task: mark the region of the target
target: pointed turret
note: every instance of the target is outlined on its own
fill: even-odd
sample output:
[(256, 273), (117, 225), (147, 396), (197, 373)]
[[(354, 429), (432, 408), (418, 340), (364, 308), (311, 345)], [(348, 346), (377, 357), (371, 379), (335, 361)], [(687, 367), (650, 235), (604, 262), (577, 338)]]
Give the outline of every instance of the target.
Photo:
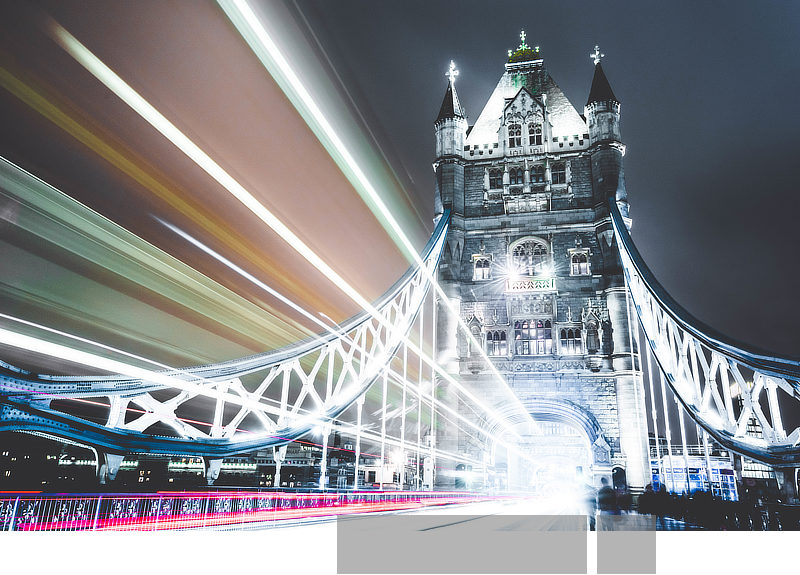
[(464, 206), (463, 173), (464, 168), (463, 164), (464, 150), (467, 128), (466, 114), (459, 101), (455, 87), (455, 78), (459, 75), (452, 60), (447, 73), (448, 84), (440, 111), (434, 125), (436, 141), (436, 154), (437, 160), (434, 166), (436, 173), (438, 191), (435, 203), (435, 212), (437, 219), (444, 209), (451, 209), (454, 215), (463, 215)]
[(602, 67), (601, 63), (597, 61), (589, 95), (587, 106), (595, 102), (600, 102), (611, 101), (619, 103), (619, 101), (615, 96)]
[(465, 118), (466, 116), (460, 102), (453, 82), (449, 82), (436, 122), (450, 118)]
[(622, 213), (627, 216), (628, 207), (622, 159), (625, 147), (621, 140), (620, 127), (620, 103), (614, 94), (600, 62), (603, 56), (600, 52), (599, 47), (595, 45), (595, 51), (589, 54), (596, 66), (585, 111), (590, 136), (593, 173), (595, 180), (595, 188), (602, 198), (615, 197)]

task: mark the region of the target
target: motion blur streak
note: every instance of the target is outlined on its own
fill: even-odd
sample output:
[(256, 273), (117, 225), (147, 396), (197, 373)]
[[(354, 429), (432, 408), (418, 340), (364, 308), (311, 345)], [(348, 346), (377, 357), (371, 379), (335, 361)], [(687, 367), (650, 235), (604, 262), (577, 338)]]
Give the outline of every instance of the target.
[(472, 348), (480, 354), (485, 364), (497, 379), (507, 398), (519, 407), (519, 413), (524, 414), (531, 423), (536, 424), (488, 356), (482, 345), (473, 334), (462, 317), (433, 276), (425, 267), (413, 244), (391, 212), (379, 193), (369, 180), (287, 60), (269, 34), (246, 0), (216, 0), (268, 71), (276, 80), (304, 119), (334, 159), (384, 227), (388, 225), (390, 234), (409, 260), (422, 267), (424, 272), (452, 317), (456, 319), (466, 337), (470, 340)]
[(34, 503), (32, 513), (12, 518), (14, 531), (148, 531), (220, 528), (240, 525), (246, 529), (248, 525), (267, 522), (279, 525), (286, 522), (326, 518), (359, 513), (377, 513), (418, 509), (424, 507), (520, 499), (512, 496), (491, 496), (460, 492), (387, 492), (377, 491), (317, 494), (270, 492), (247, 493), (235, 492), (177, 492), (163, 491), (156, 494), (90, 494), (74, 496), (59, 496), (38, 495), (34, 492), (12, 492), (2, 499), (16, 496), (22, 504)]
[(339, 135), (325, 116), (320, 107), (247, 2), (242, 0), (218, 0), (219, 5), (259, 59), (284, 92), (311, 129), (362, 198), (404, 254), (409, 262), (421, 263), (416, 250), (399, 226)]
[[(395, 329), (364, 297), (325, 262), (281, 221), (264, 206), (237, 181), (159, 112), (59, 24), (52, 22), (51, 28), (55, 40), (77, 61), (168, 139), (266, 224), (332, 283), (389, 330)], [(518, 436), (516, 430), (506, 421), (505, 417), (483, 402), (439, 366), (432, 359), (409, 340), (408, 347), (417, 354), (438, 373), (494, 419), (503, 428), (514, 436)], [(415, 252), (415, 257), (429, 278), (431, 274)]]
[[(191, 195), (173, 183), (130, 150), (115, 142), (113, 136), (98, 135), (99, 127), (94, 131), (83, 124), (92, 124), (90, 119), (78, 120), (11, 72), (0, 66), (0, 85), (20, 100), (148, 190), (172, 207), (220, 240), (225, 242), (238, 255), (246, 258), (260, 270), (280, 270), (275, 276), (285, 289), (294, 293), (301, 290), (309, 304), (321, 309), (324, 303), (313, 290), (305, 288), (302, 281), (283, 269), (279, 261), (271, 257), (210, 210), (193, 199)], [(298, 333), (283, 333), (277, 345), (296, 341)], [(266, 306), (268, 311), (286, 323), (294, 323), (277, 311)]]
[[(330, 333), (344, 338), (359, 351), (366, 354), (367, 350), (351, 339), (336, 326), (330, 326), (282, 294), (278, 292), (265, 283), (239, 267), (186, 232), (160, 218), (156, 218), (160, 223), (205, 253), (216, 259), (238, 274), (281, 301)], [(458, 427), (467, 433), (460, 424), (462, 422), (473, 428), (481, 434), (490, 435), (490, 431), (479, 426), (447, 405), (442, 404), (438, 407), (443, 409), (448, 413), (456, 417)], [(432, 400), (433, 396), (421, 390), (413, 381), (405, 379), (405, 383), (411, 391), (428, 401)], [(404, 380), (396, 371), (390, 369), (391, 380), (395, 385), (402, 387)], [(501, 440), (497, 440), (499, 444), (513, 451), (517, 451), (514, 447)]]
[[(104, 344), (97, 342), (46, 326), (2, 313), (0, 313), (0, 318), (25, 325), (63, 337), (84, 343), (146, 363), (148, 363), (154, 366), (169, 370), (173, 370), (173, 368), (165, 364)], [(193, 375), (196, 379), (203, 379)]]
[[(211, 389), (207, 386), (188, 383), (166, 374), (145, 369), (86, 352), (0, 328), (0, 343), (13, 347), (41, 354), (109, 372), (115, 374), (119, 374), (217, 399), (221, 399), (227, 402), (249, 408), (253, 410), (273, 413), (276, 410), (265, 404), (247, 399), (240, 396)], [(315, 414), (310, 414), (309, 419), (316, 420)]]
[(365, 310), (370, 310), (372, 305), (341, 277), (293, 232), (218, 164), (175, 126), (68, 32), (53, 21), (52, 30), (56, 41), (77, 61), (192, 160), (232, 195), (256, 215), (294, 249)]
[[(247, 272), (234, 264), (189, 234), (177, 227), (159, 218), (155, 218), (162, 224), (205, 253), (216, 259), (257, 286), (281, 301), (330, 333), (344, 338), (359, 351), (366, 354), (367, 350), (350, 338), (336, 326), (331, 326), (320, 320), (308, 311)], [(483, 434), (489, 434), (489, 431), (479, 426), (466, 417), (446, 405), (440, 405), (444, 410)], [(432, 395), (421, 390), (413, 381), (406, 379), (405, 383), (412, 391), (428, 401), (433, 399)], [(404, 378), (394, 370), (388, 369), (394, 384), (402, 386), (404, 382)], [(501, 441), (501, 445), (512, 448)]]
[(44, 241), (109, 271), (148, 290), (151, 298), (168, 298), (194, 314), (200, 314), (247, 337), (250, 344), (266, 345), (296, 340), (303, 331), (284, 327), (285, 323), (277, 321), (274, 315), (249, 302), (166, 253), (75, 201), (56, 189), (0, 157), (0, 198), (6, 197), (10, 203), (20, 206), (13, 220), (13, 225)]

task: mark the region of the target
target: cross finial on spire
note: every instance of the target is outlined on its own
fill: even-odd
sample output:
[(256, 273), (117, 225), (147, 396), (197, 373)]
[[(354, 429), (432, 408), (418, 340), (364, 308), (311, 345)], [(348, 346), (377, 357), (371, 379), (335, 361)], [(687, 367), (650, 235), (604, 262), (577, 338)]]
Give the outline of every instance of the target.
[(525, 47), (525, 42), (526, 34), (523, 29), (520, 33), (521, 43), (521, 47)]
[(448, 77), (451, 84), (454, 84), (455, 78), (459, 75), (459, 71), (456, 69), (454, 61), (451, 60), (449, 67), (449, 71), (446, 74), (447, 78)]
[(601, 59), (605, 55), (600, 52), (599, 45), (596, 45), (593, 52), (590, 53), (590, 59), (592, 59), (593, 60), (595, 65), (599, 64)]

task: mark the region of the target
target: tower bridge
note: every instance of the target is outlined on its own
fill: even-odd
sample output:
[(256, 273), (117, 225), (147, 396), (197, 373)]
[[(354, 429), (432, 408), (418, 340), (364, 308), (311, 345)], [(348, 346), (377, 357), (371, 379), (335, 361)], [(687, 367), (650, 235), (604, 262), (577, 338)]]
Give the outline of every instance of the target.
[[(509, 53), (499, 80), (474, 124), (470, 126), (456, 87), (460, 75), (451, 62), (440, 111), (434, 122), (434, 232), (405, 275), (376, 302), (368, 301), (280, 220), (68, 32), (56, 25), (53, 33), (62, 48), (196, 163), (364, 311), (337, 326), (297, 304), (291, 305), (317, 327), (317, 335), (275, 351), (208, 365), (173, 368), (61, 331), (65, 343), (55, 344), (35, 335), (61, 328), (8, 317), (0, 336), (2, 345), (80, 368), (69, 374), (23, 369), (8, 361), (0, 364), (0, 431), (27, 433), (88, 448), (95, 453), (98, 483), (113, 483), (125, 462), (153, 456), (203, 460), (203, 476), (210, 486), (219, 480), (225, 459), (259, 453), (274, 471), (268, 487), (283, 488), (290, 446), (309, 441), (319, 448), (316, 507), (383, 504), (358, 492), (373, 487), (398, 491), (391, 505), (451, 502), (488, 493), (546, 492), (553, 484), (599, 484), (604, 478), (639, 495), (656, 476), (674, 491), (721, 490), (720, 449), (741, 474), (742, 458), (773, 467), (788, 497), (796, 497), (795, 469), (800, 463), (800, 429), (792, 414), (800, 397), (800, 363), (736, 345), (687, 313), (656, 280), (634, 245), (623, 164), (625, 149), (620, 128), (621, 105), (605, 73), (598, 48), (591, 54), (595, 68), (584, 110), (574, 108), (547, 70), (543, 51), (525, 40)], [(68, 200), (60, 191), (5, 159), (0, 162), (0, 189), (4, 197), (40, 214)], [(299, 509), (304, 498), (289, 496), (277, 504), (275, 494), (215, 503), (222, 511)], [(124, 523), (110, 510), (98, 525), (157, 525), (165, 499), (143, 499), (155, 515), (144, 519), (138, 498)], [(186, 508), (184, 526), (198, 520), (203, 498), (169, 497), (169, 517)], [(251, 21), (231, 18), (258, 55), (269, 48)], [(700, 447), (693, 450), (691, 467), (706, 480), (693, 488), (686, 434), (691, 427)], [(86, 517), (68, 519), (97, 527), (100, 502), (85, 508)], [(374, 198), (408, 250), (410, 243), (384, 204)], [(89, 210), (73, 201), (70, 208), (89, 217)], [(331, 446), (332, 436), (351, 447)], [(127, 237), (121, 227), (108, 237)]]

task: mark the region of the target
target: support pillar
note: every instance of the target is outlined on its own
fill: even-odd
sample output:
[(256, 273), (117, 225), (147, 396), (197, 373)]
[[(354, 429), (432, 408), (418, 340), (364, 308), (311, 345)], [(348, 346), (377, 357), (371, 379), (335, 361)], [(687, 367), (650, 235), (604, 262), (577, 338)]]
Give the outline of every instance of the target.
[(223, 461), (221, 458), (215, 459), (203, 458), (206, 466), (206, 479), (209, 486), (213, 485), (218, 478), (220, 474), (221, 469), (221, 465)]
[[(634, 330), (638, 326), (630, 312), (627, 288), (623, 282), (622, 286), (606, 289), (606, 297), (613, 349), (611, 355), (614, 374), (620, 437), (620, 449), (625, 458), (626, 479), (630, 489), (634, 494), (643, 492), (645, 486), (649, 481), (650, 468), (644, 385), (635, 361)], [(607, 336), (603, 334), (604, 344)]]
[(384, 485), (384, 476), (386, 468), (385, 448), (386, 438), (386, 414), (387, 402), (388, 380), (388, 368), (384, 370), (382, 382), (382, 400), (381, 423), (381, 465), (379, 483), (379, 489), (383, 491)]
[(274, 447), (273, 450), (274, 458), (276, 466), (275, 475), (273, 483), (273, 486), (279, 488), (281, 487), (281, 467), (286, 455), (288, 445), (283, 445), (278, 447)]
[(98, 467), (98, 479), (100, 484), (104, 485), (111, 481), (115, 480), (124, 457), (123, 455), (107, 453), (103, 453), (104, 463)]
[(359, 486), (359, 466), (361, 443), (361, 434), (362, 414), (365, 397), (363, 394), (356, 399), (357, 411), (356, 435), (355, 450), (355, 456), (353, 489), (357, 490)]
[(786, 503), (797, 504), (798, 502), (797, 481), (796, 483), (797, 471), (795, 467), (788, 467), (786, 468), (775, 468), (775, 473), (779, 488), (784, 496)]
[(407, 461), (405, 448), (406, 422), (407, 383), (407, 365), (408, 361), (407, 350), (407, 345), (403, 344), (403, 370), (402, 393), (401, 415), (400, 458), (400, 474), (399, 481), (401, 490), (405, 490), (406, 463)]
[(327, 470), (328, 448), (329, 437), (331, 430), (331, 423), (326, 423), (323, 427), (323, 436), (322, 455), (320, 465), (319, 489), (324, 491), (327, 487), (327, 480), (326, 482)]

